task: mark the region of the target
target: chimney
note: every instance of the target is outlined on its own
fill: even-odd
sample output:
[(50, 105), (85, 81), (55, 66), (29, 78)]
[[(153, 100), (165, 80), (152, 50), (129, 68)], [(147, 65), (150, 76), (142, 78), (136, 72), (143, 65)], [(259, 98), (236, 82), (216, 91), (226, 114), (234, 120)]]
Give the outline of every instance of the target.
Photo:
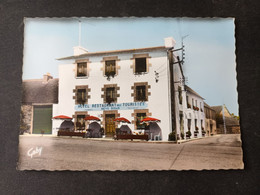
[(88, 50), (80, 46), (75, 46), (74, 48), (73, 46), (74, 56), (76, 56), (88, 53)]
[(43, 75), (43, 82), (47, 82), (51, 79), (53, 79), (53, 78), (50, 73), (45, 73), (47, 74)]
[(166, 37), (168, 38), (164, 38), (165, 47), (168, 48), (174, 48), (175, 44), (176, 46), (176, 41), (172, 38), (174, 37)]

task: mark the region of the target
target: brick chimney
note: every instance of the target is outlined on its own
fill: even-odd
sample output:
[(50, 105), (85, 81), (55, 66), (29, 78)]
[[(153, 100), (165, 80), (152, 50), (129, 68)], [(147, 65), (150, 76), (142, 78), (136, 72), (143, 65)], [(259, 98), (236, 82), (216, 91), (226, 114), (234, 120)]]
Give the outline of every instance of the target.
[(53, 78), (50, 73), (45, 73), (47, 74), (43, 75), (43, 82), (47, 82), (51, 79), (53, 79)]
[(166, 37), (168, 38), (164, 38), (165, 46), (167, 48), (174, 48), (175, 44), (176, 46), (176, 41), (172, 38), (174, 37)]

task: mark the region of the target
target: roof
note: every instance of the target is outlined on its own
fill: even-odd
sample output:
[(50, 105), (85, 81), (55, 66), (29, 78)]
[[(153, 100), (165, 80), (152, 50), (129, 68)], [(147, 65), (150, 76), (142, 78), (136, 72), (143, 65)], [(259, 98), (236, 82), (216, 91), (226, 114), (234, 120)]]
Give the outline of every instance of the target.
[(218, 113), (221, 113), (223, 108), (222, 109), (222, 105), (220, 106), (212, 106), (211, 108), (215, 110), (217, 114)]
[(23, 104), (44, 103), (58, 103), (58, 83), (59, 79), (55, 78), (57, 79), (51, 79), (47, 81), (45, 81), (42, 79), (24, 80), (22, 84), (22, 102)]
[(65, 60), (76, 59), (81, 57), (85, 57), (99, 55), (103, 55), (117, 53), (122, 53), (137, 52), (141, 52), (157, 50), (164, 50), (168, 49), (164, 46), (158, 46), (156, 47), (152, 47), (142, 48), (132, 49), (116, 50), (104, 51), (94, 52), (90, 52), (83, 54), (75, 56), (71, 56), (59, 58), (56, 60)]
[(209, 109), (210, 109), (215, 112), (215, 110), (205, 102), (204, 103), (204, 107), (208, 108)]
[(199, 94), (189, 87), (190, 86), (185, 85), (185, 89), (189, 92), (203, 99), (205, 99), (199, 95)]
[[(227, 114), (224, 114), (225, 118), (225, 122), (226, 126), (239, 125), (239, 120), (231, 116), (231, 115), (228, 110), (226, 106), (224, 104), (225, 112)], [(217, 112), (215, 113), (219, 114), (223, 115), (222, 110), (223, 110), (223, 106), (221, 105), (219, 106), (214, 106), (210, 107), (212, 108)]]

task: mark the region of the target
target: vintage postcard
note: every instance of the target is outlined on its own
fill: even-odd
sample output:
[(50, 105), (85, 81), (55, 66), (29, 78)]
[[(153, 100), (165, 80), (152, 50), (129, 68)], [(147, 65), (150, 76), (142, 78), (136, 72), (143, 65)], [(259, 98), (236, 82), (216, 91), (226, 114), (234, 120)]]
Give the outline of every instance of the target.
[(19, 145), (19, 155), (18, 170), (108, 170), (112, 171), (117, 170), (127, 171), (136, 170), (198, 170), (243, 169), (242, 154), (236, 85), (235, 39), (234, 32), (234, 18), (133, 18), (25, 18), (23, 77)]

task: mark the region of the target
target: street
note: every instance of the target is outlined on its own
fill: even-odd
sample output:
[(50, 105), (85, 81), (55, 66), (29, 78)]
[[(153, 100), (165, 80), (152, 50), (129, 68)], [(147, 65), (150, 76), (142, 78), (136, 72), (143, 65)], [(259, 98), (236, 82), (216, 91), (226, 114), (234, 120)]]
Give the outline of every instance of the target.
[(243, 169), (241, 141), (239, 134), (230, 134), (228, 135), (219, 135), (191, 141), (179, 144), (169, 143), (155, 143), (135, 141), (120, 141), (94, 140), (83, 138), (57, 137), (51, 136), (29, 136), (31, 135), (20, 136), (18, 169), (21, 170), (106, 170), (201, 170), (205, 169), (209, 170), (226, 169)]

